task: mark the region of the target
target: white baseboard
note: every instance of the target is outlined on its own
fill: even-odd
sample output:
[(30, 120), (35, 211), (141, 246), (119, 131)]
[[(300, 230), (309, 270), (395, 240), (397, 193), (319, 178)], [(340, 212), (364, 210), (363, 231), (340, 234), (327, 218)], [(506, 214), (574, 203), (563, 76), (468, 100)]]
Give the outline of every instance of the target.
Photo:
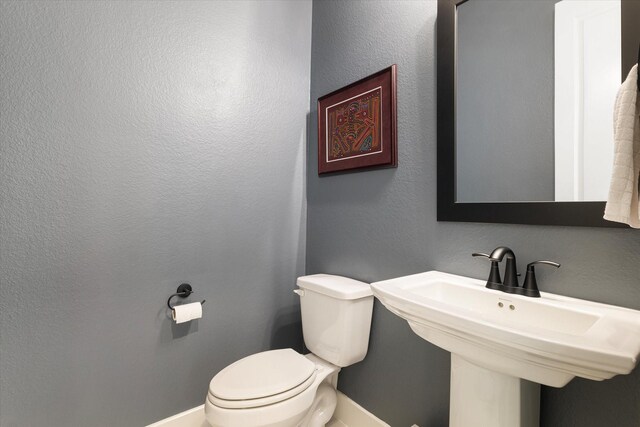
[[(382, 421), (342, 393), (338, 391), (337, 407), (332, 420), (336, 426), (341, 424), (350, 427), (391, 427)], [(204, 405), (201, 405), (157, 422), (149, 425), (146, 427), (210, 427), (205, 418), (204, 409)]]
[(148, 427), (210, 427), (205, 418), (204, 408), (204, 404), (199, 406), (154, 423), (147, 426)]
[(390, 427), (389, 425), (381, 420), (361, 406), (339, 391), (337, 391), (338, 397), (336, 410), (333, 418), (338, 420), (348, 427)]

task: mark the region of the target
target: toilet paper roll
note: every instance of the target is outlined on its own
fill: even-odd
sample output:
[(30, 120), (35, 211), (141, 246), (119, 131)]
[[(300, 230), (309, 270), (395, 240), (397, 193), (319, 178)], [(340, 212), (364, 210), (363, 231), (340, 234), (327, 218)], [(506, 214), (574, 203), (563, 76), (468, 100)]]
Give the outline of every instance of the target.
[(185, 304), (174, 306), (172, 312), (172, 317), (174, 321), (178, 324), (193, 320), (198, 319), (202, 317), (202, 305), (199, 301), (194, 303)]

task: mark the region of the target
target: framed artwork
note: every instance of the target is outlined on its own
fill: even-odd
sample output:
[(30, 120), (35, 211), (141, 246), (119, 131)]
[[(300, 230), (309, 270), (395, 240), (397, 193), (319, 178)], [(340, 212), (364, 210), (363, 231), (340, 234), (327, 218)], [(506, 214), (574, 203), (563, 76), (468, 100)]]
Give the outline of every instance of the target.
[(318, 98), (318, 174), (362, 168), (381, 167), (397, 167), (396, 99), (396, 64), (338, 90)]

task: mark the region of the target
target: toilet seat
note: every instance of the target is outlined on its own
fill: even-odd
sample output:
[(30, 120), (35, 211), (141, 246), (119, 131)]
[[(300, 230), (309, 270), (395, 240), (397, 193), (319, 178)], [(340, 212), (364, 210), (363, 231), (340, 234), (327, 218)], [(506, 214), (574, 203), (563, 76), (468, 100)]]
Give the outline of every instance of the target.
[(208, 399), (212, 404), (221, 408), (236, 409), (245, 409), (274, 404), (290, 398), (303, 392), (314, 382), (316, 375), (316, 366), (310, 360), (291, 349), (282, 349), (267, 351), (251, 355), (235, 362), (221, 371), (211, 380), (209, 388)]
[[(208, 423), (213, 427), (236, 427), (240, 426), (263, 427), (288, 427), (306, 425), (308, 424), (300, 424), (311, 409), (323, 382), (330, 384), (335, 393), (335, 384), (340, 368), (310, 353), (302, 356), (311, 362), (314, 367), (313, 380), (310, 385), (304, 389), (296, 387), (296, 394), (275, 403), (260, 406), (244, 408), (227, 408), (219, 406), (211, 401), (211, 392), (205, 400), (205, 415)], [(286, 397), (284, 393), (279, 393), (278, 398)], [(333, 409), (328, 409), (329, 413), (333, 414)], [(251, 406), (251, 402), (246, 402)]]
[(210, 393), (209, 392), (208, 399), (212, 404), (222, 408), (233, 409), (247, 409), (274, 404), (290, 398), (299, 394), (308, 388), (315, 380), (315, 373), (300, 385), (294, 388), (281, 393), (261, 398), (242, 400), (226, 400), (218, 398)]

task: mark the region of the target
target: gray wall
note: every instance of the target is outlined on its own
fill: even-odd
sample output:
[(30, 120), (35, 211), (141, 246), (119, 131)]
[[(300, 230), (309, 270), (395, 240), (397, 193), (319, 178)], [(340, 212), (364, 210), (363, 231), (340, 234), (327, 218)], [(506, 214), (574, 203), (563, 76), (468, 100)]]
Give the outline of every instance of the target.
[[(141, 426), (203, 403), (211, 376), (233, 360), (258, 350), (300, 344), (298, 301), (292, 291), (296, 276), (304, 272), (305, 246), (304, 156), (309, 98), (311, 2), (7, 2), (0, 3), (0, 110), (1, 124), (0, 167), (0, 426)], [(167, 318), (166, 299), (184, 281), (192, 283), (197, 293), (192, 300), (206, 298), (203, 319), (178, 327)]]
[(556, 0), (515, 1), (493, 0), (463, 2), (458, 9), (456, 103), (456, 179), (457, 200), (467, 202), (486, 201), (554, 201), (554, 8)]
[[(395, 63), (398, 67), (398, 168), (317, 177), (317, 136), (310, 131), (308, 169), (307, 273), (323, 272), (345, 275), (366, 281), (375, 281), (434, 269), (484, 279), (488, 273), (488, 264), (469, 255), (474, 251), (489, 251), (499, 245), (507, 245), (516, 251), (521, 271), (525, 263), (538, 259), (552, 259), (564, 264), (558, 271), (539, 270), (539, 283), (542, 289), (555, 293), (640, 309), (640, 237), (633, 230), (436, 222), (436, 73), (435, 41), (436, 1), (381, 2), (355, 1), (314, 1), (313, 12), (310, 130), (316, 128), (316, 101), (318, 97)], [(376, 303), (369, 352), (365, 361), (342, 370), (338, 387), (356, 401), (395, 427), (409, 426), (413, 423), (427, 427), (446, 427), (448, 420), (449, 354), (416, 336), (403, 321)], [(640, 372), (638, 368), (634, 373), (603, 382), (576, 379), (563, 389), (542, 388), (542, 427), (597, 426), (636, 427), (640, 424)]]

